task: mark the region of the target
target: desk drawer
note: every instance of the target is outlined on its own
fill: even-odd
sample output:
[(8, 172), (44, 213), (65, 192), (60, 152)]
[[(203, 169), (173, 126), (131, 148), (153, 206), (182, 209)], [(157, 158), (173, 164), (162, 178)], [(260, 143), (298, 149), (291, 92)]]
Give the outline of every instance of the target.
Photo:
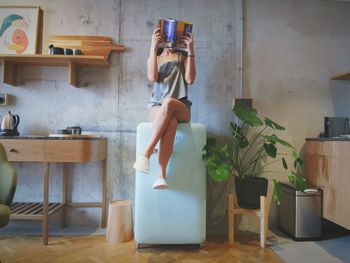
[(83, 162), (100, 161), (106, 159), (107, 153), (107, 139), (101, 140), (45, 140), (44, 153), (45, 151), (45, 162)]
[(26, 161), (30, 162), (43, 161), (43, 141), (41, 140), (31, 140), (11, 139), (2, 139), (0, 142), (4, 147), (9, 161)]

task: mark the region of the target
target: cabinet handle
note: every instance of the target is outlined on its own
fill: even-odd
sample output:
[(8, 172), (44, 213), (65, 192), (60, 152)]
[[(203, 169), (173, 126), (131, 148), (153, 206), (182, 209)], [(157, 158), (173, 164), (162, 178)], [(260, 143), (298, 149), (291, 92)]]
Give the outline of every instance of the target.
[(11, 148), (10, 147), (9, 152), (16, 153), (18, 151), (15, 149)]

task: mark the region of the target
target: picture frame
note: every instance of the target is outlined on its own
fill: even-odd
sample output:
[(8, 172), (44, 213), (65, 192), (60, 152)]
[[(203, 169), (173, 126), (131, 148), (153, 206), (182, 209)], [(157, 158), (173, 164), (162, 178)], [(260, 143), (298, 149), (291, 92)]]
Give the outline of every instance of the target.
[(15, 55), (32, 54), (41, 54), (42, 42), (42, 35), (43, 13), (42, 9), (38, 6), (0, 6), (0, 54), (11, 54)]

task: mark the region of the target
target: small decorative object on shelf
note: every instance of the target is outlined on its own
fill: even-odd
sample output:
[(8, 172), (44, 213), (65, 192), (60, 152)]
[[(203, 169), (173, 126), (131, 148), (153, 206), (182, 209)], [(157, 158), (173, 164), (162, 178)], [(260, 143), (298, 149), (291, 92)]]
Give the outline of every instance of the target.
[(52, 43), (49, 47), (48, 52), (49, 55), (82, 55), (82, 53), (80, 49), (63, 48), (55, 46)]
[(55, 47), (55, 46), (51, 44), (49, 47), (49, 52), (47, 52), (51, 55), (63, 55), (64, 53), (64, 49), (60, 47)]
[(6, 93), (0, 93), (0, 105), (8, 105), (8, 94)]

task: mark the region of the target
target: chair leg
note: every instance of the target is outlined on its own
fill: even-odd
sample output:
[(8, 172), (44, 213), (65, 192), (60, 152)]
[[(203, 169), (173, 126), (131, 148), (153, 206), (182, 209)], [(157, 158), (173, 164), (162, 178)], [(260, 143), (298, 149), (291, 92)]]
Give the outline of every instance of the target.
[(261, 196), (260, 199), (260, 245), (262, 248), (265, 247), (266, 243), (267, 230), (268, 222), (267, 203), (266, 198), (265, 196)]
[(229, 229), (228, 238), (229, 244), (233, 244), (234, 242), (234, 200), (234, 194), (232, 193), (230, 193), (228, 197), (228, 225)]

